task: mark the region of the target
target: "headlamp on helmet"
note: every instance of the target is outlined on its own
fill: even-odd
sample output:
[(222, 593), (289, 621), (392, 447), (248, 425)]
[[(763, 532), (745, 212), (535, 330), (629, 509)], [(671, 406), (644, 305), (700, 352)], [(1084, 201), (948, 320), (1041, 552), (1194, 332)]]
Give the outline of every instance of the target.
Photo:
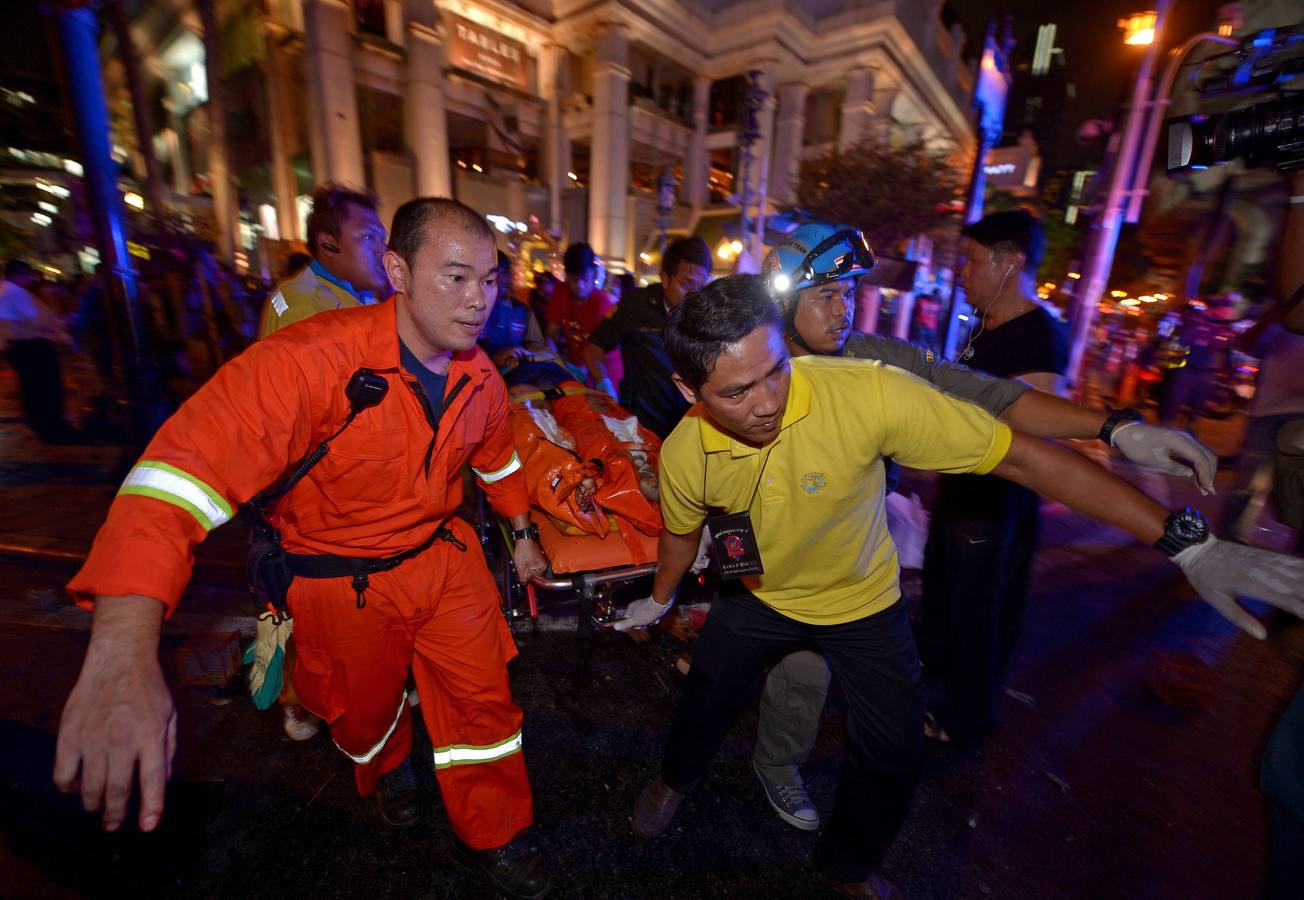
[(873, 252), (861, 230), (825, 222), (811, 222), (799, 227), (767, 255), (762, 267), (770, 292), (777, 298), (814, 286), (867, 273), (876, 263)]

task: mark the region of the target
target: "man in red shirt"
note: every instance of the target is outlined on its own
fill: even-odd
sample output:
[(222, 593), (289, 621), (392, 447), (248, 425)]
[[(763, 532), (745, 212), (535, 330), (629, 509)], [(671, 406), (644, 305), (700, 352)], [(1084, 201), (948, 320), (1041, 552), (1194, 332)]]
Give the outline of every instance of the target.
[[(594, 251), (588, 243), (573, 243), (566, 249), (564, 256), (565, 281), (555, 286), (547, 308), (547, 336), (554, 344), (567, 363), (578, 368), (580, 380), (588, 376), (585, 351), (589, 335), (616, 308), (616, 300), (607, 292), (596, 287), (598, 271)], [(610, 372), (611, 366), (608, 362), (609, 374), (613, 382), (618, 382), (621, 372)]]

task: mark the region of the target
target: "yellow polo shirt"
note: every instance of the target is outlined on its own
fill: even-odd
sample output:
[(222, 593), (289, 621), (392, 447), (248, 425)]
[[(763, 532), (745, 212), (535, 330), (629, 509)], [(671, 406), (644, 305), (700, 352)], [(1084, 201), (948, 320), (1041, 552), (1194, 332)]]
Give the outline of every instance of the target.
[(319, 312), (362, 305), (361, 301), (347, 289), (318, 274), (311, 263), (294, 276), (277, 285), (266, 300), (262, 311), (258, 333), (260, 339), (290, 324), (307, 318)]
[(744, 586), (781, 614), (810, 624), (831, 625), (857, 620), (887, 608), (899, 598), (897, 553), (886, 524), (883, 457), (892, 457), (905, 466), (951, 473), (988, 473), (1004, 458), (1011, 444), (1011, 430), (979, 407), (949, 397), (915, 376), (877, 362), (831, 357), (804, 356), (793, 359), (789, 399), (778, 436), (764, 448), (751, 447), (716, 425), (700, 404), (692, 408), (663, 444), (660, 457), (661, 510), (666, 527), (678, 535), (691, 532), (704, 522), (709, 506), (731, 512), (749, 510), (765, 570), (763, 575), (743, 579)]

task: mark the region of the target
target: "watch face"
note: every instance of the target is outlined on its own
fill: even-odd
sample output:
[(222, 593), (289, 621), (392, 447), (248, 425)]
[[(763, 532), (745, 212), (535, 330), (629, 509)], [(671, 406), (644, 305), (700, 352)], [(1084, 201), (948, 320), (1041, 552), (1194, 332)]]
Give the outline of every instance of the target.
[(1198, 543), (1208, 536), (1209, 530), (1207, 520), (1197, 512), (1187, 510), (1171, 517), (1171, 525), (1174, 533), (1185, 542), (1192, 543)]

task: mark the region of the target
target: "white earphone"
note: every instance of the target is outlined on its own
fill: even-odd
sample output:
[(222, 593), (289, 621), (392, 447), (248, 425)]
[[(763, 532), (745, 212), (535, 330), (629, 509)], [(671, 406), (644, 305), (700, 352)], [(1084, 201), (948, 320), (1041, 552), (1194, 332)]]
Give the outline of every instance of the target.
[(976, 340), (984, 331), (986, 315), (1000, 296), (1008, 277), (1014, 272), (1011, 264), (1003, 276), (997, 291), (987, 305), (983, 307), (977, 330), (972, 332), (967, 342), (964, 351), (957, 357), (962, 361), (968, 361), (975, 353), (973, 345)]

